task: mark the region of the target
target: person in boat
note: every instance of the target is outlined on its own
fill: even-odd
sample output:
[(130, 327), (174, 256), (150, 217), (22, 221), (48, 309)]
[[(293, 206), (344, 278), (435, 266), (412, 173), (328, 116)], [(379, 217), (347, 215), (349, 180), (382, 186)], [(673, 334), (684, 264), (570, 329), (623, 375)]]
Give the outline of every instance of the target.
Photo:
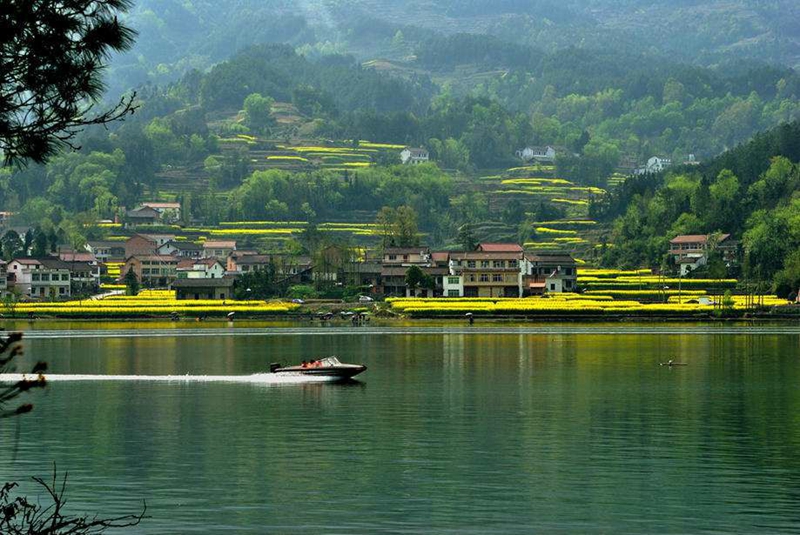
[(301, 364), (301, 368), (307, 368), (308, 366), (308, 364), (306, 360), (303, 360)]

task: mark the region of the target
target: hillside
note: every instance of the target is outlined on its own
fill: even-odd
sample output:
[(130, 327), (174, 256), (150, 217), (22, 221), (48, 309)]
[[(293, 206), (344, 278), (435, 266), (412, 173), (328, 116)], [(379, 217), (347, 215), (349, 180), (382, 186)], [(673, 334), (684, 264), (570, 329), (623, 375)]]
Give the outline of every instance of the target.
[(594, 208), (594, 214), (603, 220), (613, 220), (612, 246), (608, 249), (603, 260), (608, 265), (631, 266), (660, 266), (669, 261), (665, 256), (669, 239), (679, 234), (699, 234), (724, 233), (733, 235), (742, 245), (742, 264), (737, 266), (718, 266), (720, 273), (736, 274), (741, 268), (748, 276), (770, 281), (781, 295), (787, 295), (800, 287), (800, 149), (800, 122), (793, 122), (759, 135), (749, 142), (741, 145), (696, 168), (682, 168), (662, 174), (630, 179), (619, 189)]

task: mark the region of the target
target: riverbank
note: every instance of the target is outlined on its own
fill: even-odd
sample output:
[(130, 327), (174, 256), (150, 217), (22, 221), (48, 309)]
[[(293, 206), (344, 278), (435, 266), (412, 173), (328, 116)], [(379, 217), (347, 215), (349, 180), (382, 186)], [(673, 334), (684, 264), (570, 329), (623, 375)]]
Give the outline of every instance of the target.
[(348, 322), (356, 325), (378, 320), (391, 323), (396, 320), (408, 321), (439, 320), (454, 322), (484, 321), (543, 322), (727, 321), (734, 320), (750, 321), (760, 319), (783, 321), (800, 321), (800, 306), (770, 295), (750, 296), (728, 296), (720, 303), (709, 299), (671, 296), (663, 302), (651, 302), (607, 296), (579, 294), (556, 294), (545, 297), (515, 298), (390, 298), (385, 301), (349, 303), (338, 301), (299, 302), (247, 300), (178, 300), (173, 292), (166, 290), (146, 290), (135, 296), (114, 295), (99, 299), (56, 302), (15, 303), (4, 307), (1, 318), (33, 320), (39, 319), (122, 320), (187, 320), (194, 321), (244, 319), (264, 320), (269, 319), (306, 322)]

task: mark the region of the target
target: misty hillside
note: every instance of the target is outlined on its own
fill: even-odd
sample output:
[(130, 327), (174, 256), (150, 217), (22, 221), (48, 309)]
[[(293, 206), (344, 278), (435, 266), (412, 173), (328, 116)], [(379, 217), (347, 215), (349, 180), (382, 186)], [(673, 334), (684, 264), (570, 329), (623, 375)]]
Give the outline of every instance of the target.
[(791, 66), (800, 65), (800, 4), (790, 0), (751, 2), (743, 0), (713, 0), (706, 2), (633, 0), (623, 1), (601, 0), (502, 0), (491, 3), (477, 0), (399, 0), (391, 2), (380, 0), (263, 0), (232, 0), (213, 2), (202, 0), (139, 0), (127, 18), (140, 34), (133, 51), (115, 59), (109, 83), (114, 94), (147, 82), (164, 83), (194, 68), (205, 69), (252, 44), (289, 43), (312, 54), (351, 53), (363, 60), (385, 57), (399, 58), (414, 52), (414, 45), (437, 34), (474, 33), (490, 35), (547, 52), (573, 48), (610, 51), (622, 54), (648, 54), (655, 61), (667, 58), (700, 65), (714, 65), (741, 59)]

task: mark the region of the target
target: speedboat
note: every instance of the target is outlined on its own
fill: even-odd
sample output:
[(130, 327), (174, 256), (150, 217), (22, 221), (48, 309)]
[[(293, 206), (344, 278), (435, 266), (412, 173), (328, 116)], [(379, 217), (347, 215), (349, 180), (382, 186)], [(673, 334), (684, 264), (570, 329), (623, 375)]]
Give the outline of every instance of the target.
[(365, 365), (350, 364), (342, 363), (336, 356), (332, 356), (323, 359), (309, 362), (301, 365), (289, 366), (284, 367), (276, 363), (270, 364), (270, 372), (276, 374), (282, 374), (296, 376), (304, 376), (331, 380), (329, 381), (342, 380), (347, 380), (363, 372), (367, 369)]

